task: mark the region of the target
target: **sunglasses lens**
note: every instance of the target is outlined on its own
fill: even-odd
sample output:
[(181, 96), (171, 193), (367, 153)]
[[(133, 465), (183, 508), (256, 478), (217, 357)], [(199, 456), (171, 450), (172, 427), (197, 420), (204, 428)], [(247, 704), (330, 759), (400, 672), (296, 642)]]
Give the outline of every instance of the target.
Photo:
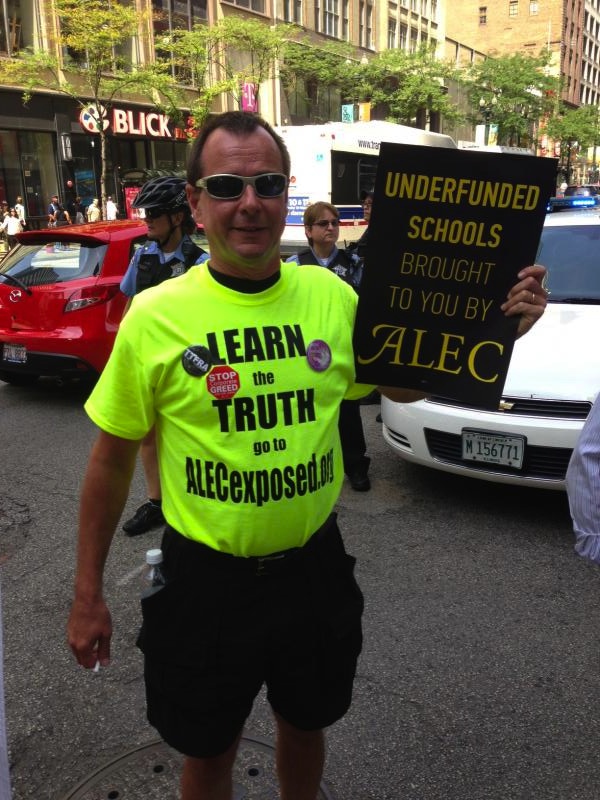
[(214, 175), (198, 181), (196, 185), (206, 190), (210, 196), (217, 199), (230, 200), (239, 199), (242, 195), (247, 184), (252, 185), (257, 195), (263, 198), (274, 198), (283, 194), (287, 184), (287, 179), (285, 175), (276, 173), (268, 173), (254, 177), (244, 177), (228, 174)]
[(234, 199), (240, 197), (244, 188), (244, 183), (240, 177), (232, 175), (219, 175), (206, 178), (206, 189), (210, 196), (220, 199)]
[(318, 221), (314, 223), (315, 225), (320, 227), (324, 229), (330, 226), (334, 228), (338, 227), (339, 225), (339, 220), (321, 220), (323, 221)]
[(286, 182), (286, 178), (283, 174), (271, 173), (257, 177), (255, 183), (256, 193), (261, 197), (268, 198), (280, 196), (285, 190)]
[(149, 219), (156, 219), (168, 213), (166, 210), (157, 208), (147, 208), (145, 211), (145, 216)]

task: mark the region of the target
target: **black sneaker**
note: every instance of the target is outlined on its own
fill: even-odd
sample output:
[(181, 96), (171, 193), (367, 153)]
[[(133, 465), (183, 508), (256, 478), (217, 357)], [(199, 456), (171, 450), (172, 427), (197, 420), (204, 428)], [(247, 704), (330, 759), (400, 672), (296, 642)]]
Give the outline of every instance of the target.
[(354, 491), (363, 492), (369, 491), (371, 487), (370, 480), (366, 471), (362, 468), (358, 468), (348, 472), (348, 478), (351, 486)]
[(132, 517), (123, 524), (122, 528), (128, 536), (137, 536), (166, 523), (162, 511), (161, 507), (148, 501), (140, 506)]

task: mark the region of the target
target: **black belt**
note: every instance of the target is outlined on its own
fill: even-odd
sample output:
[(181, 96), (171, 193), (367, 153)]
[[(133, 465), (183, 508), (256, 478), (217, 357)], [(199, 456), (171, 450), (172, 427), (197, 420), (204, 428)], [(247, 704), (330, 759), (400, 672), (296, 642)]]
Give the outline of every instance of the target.
[(184, 536), (170, 526), (166, 526), (163, 542), (163, 549), (166, 550), (173, 544), (184, 552), (185, 556), (192, 558), (196, 557), (204, 564), (212, 564), (215, 568), (230, 571), (238, 571), (259, 576), (273, 575), (292, 568), (314, 552), (325, 538), (328, 532), (335, 527), (336, 514), (332, 513), (321, 527), (315, 531), (303, 546), (276, 552), (263, 556), (242, 557), (216, 550), (204, 544)]

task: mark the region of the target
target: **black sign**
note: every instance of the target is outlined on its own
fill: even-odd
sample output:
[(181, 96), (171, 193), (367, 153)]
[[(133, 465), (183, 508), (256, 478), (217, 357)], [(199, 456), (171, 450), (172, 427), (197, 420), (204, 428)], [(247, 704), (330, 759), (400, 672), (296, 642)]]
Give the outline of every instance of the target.
[(354, 336), (357, 379), (362, 382), (414, 389), (482, 406), (497, 407), (508, 370), (518, 319), (506, 317), (500, 308), (521, 269), (534, 263), (548, 200), (555, 186), (556, 160), (531, 156), (477, 152), (425, 146), (381, 143), (368, 244)]

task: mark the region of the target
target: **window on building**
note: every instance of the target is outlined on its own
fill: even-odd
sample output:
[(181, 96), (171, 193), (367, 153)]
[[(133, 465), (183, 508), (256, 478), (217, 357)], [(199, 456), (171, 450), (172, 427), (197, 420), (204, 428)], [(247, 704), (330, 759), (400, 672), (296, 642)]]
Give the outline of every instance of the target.
[(415, 29), (411, 29), (410, 36), (410, 40), (409, 49), (411, 53), (416, 53), (418, 48), (418, 31)]
[(421, 10), (420, 12), (422, 16), (427, 17), (427, 0), (421, 0)]
[(359, 46), (365, 46), (365, 24), (366, 8), (366, 4), (364, 0), (360, 0), (359, 7)]
[(260, 13), (265, 13), (265, 4), (264, 0), (227, 0), (227, 2), (235, 6), (251, 10)]
[(323, 27), (323, 32), (327, 35), (338, 38), (339, 32), (339, 0), (325, 0)]
[(437, 20), (438, 9), (438, 5), (437, 0), (431, 0), (430, 13), (430, 15), (431, 21), (436, 22)]
[(509, 18), (514, 18), (518, 16), (518, 0), (509, 0)]
[(396, 43), (397, 23), (395, 19), (389, 18), (388, 21), (387, 49), (396, 49)]
[[(174, 30), (191, 30), (194, 25), (207, 21), (207, 0), (152, 0), (154, 16), (154, 36), (162, 38)], [(184, 84), (194, 84), (194, 78), (189, 68), (172, 63), (172, 76)]]
[(283, 8), (284, 20), (287, 22), (302, 24), (302, 0), (284, 0)]
[(368, 2), (366, 6), (366, 42), (365, 47), (372, 49), (373, 47), (373, 6), (371, 2)]
[(529, 5), (529, 11), (530, 15), (537, 15), (539, 12), (539, 3), (535, 0), (531, 0), (530, 4)]
[(411, 11), (417, 13), (418, 9), (418, 0), (411, 0)]
[(343, 0), (342, 25), (342, 39), (348, 42), (350, 38), (349, 15), (349, 0)]
[(154, 31), (156, 36), (176, 29), (191, 30), (194, 25), (207, 20), (207, 0), (152, 0), (154, 16)]
[(486, 25), (487, 23), (487, 6), (480, 6), (479, 9), (479, 24), (482, 25)]
[(400, 24), (399, 33), (398, 44), (398, 48), (402, 50), (407, 50), (408, 33), (408, 29), (406, 24)]

